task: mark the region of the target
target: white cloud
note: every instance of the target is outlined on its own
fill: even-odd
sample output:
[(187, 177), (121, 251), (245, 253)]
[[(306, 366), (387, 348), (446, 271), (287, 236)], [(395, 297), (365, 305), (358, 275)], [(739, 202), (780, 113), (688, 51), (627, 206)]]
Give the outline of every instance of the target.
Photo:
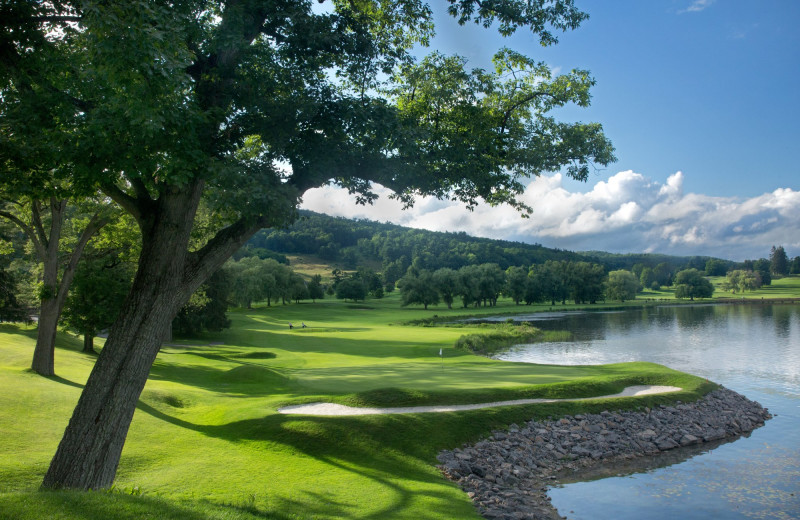
[(800, 192), (786, 187), (748, 199), (712, 196), (683, 192), (684, 174), (678, 171), (661, 184), (633, 171), (623, 171), (597, 183), (586, 193), (569, 192), (563, 187), (561, 175), (541, 176), (531, 181), (519, 198), (535, 210), (529, 219), (523, 219), (512, 207), (480, 205), (472, 213), (456, 202), (423, 198), (411, 209), (403, 211), (400, 203), (387, 199), (389, 191), (381, 187), (377, 190), (381, 197), (374, 206), (355, 206), (354, 198), (341, 189), (329, 187), (310, 190), (305, 194), (303, 208), (333, 215), (367, 219), (438, 231), (464, 231), (472, 235), (518, 241), (573, 250), (600, 250), (614, 252), (655, 252), (679, 255), (711, 255), (735, 260), (766, 257), (772, 245), (784, 245), (790, 257), (800, 254)]
[(715, 0), (696, 0), (689, 6), (683, 10), (679, 11), (679, 14), (695, 12), (699, 12), (704, 10), (714, 3)]

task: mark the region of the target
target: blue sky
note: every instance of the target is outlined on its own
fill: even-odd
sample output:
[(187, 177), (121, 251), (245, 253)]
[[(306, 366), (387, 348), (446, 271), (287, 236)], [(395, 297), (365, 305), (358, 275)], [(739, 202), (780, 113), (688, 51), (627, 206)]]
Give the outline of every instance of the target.
[(405, 214), (384, 200), (371, 208), (356, 208), (343, 193), (328, 188), (305, 195), (306, 207), (331, 214), (368, 218), (439, 230), (459, 231), (577, 250), (601, 249), (616, 252), (651, 252), (712, 255), (737, 260), (766, 256), (771, 245), (783, 244), (790, 256), (800, 255), (800, 145), (800, 1), (685, 0), (576, 0), (576, 5), (591, 15), (577, 30), (559, 34), (559, 44), (543, 49), (531, 34), (521, 31), (508, 39), (476, 26), (460, 27), (442, 11), (437, 13), (437, 36), (431, 47), (444, 53), (464, 55), (473, 67), (488, 67), (491, 55), (503, 44), (549, 64), (555, 70), (588, 69), (597, 80), (590, 109), (566, 108), (560, 114), (561, 119), (601, 122), (615, 146), (618, 162), (592, 175), (588, 183), (577, 183), (553, 172), (533, 181), (523, 197), (534, 206), (534, 217), (521, 222), (506, 208), (482, 208), (472, 214), (450, 203), (425, 200)]

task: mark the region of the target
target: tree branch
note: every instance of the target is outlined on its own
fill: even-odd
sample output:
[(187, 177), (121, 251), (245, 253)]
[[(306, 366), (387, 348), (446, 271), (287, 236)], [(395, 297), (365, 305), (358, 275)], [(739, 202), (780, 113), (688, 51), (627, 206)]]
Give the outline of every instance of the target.
[(203, 248), (187, 255), (187, 266), (184, 272), (184, 287), (187, 292), (184, 296), (188, 298), (215, 271), (222, 266), (231, 255), (246, 243), (249, 238), (259, 230), (268, 226), (268, 217), (261, 217), (255, 220), (242, 218), (233, 224), (220, 230)]
[(27, 224), (15, 215), (9, 212), (0, 209), (0, 216), (12, 222), (20, 228), (28, 237), (33, 243), (37, 253), (41, 259), (45, 257), (45, 246), (42, 244), (33, 228)]
[(124, 210), (132, 215), (140, 226), (143, 224), (142, 218), (144, 214), (140, 205), (142, 201), (130, 195), (113, 183), (110, 183), (101, 185), (100, 190), (115, 202), (121, 206)]
[(515, 110), (521, 106), (529, 102), (538, 97), (543, 96), (549, 96), (552, 98), (556, 98), (553, 94), (546, 92), (540, 92), (535, 92), (528, 96), (515, 103), (504, 112), (503, 120), (501, 124), (501, 128), (500, 133), (504, 133), (507, 124), (510, 117)]
[(49, 247), (49, 241), (48, 236), (44, 229), (41, 219), (41, 202), (35, 199), (31, 199), (31, 209), (33, 226), (36, 232), (38, 238), (45, 250)]
[(69, 261), (62, 275), (57, 294), (57, 304), (59, 309), (61, 309), (65, 301), (68, 290), (74, 277), (77, 265), (85, 247), (93, 235), (109, 222), (107, 218), (101, 217), (99, 213), (95, 213), (92, 217), (82, 233), (70, 256)]
[(51, 224), (50, 225), (50, 236), (47, 245), (48, 250), (55, 244), (56, 249), (59, 241), (60, 241), (65, 209), (68, 202), (64, 199), (59, 199), (53, 195), (50, 199)]
[(139, 177), (135, 177), (129, 180), (136, 194), (136, 197), (141, 203), (148, 204), (153, 202), (152, 196), (143, 181)]

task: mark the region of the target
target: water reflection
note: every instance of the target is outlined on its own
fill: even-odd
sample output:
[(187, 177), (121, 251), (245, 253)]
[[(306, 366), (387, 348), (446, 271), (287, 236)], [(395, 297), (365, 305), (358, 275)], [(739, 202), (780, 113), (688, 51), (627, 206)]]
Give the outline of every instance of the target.
[(659, 469), (633, 467), (634, 475), (570, 484), (551, 492), (553, 502), (562, 514), (574, 519), (771, 518), (800, 518), (800, 374), (800, 305), (694, 305), (690, 306), (664, 306), (621, 312), (586, 312), (535, 319), (537, 327), (550, 330), (570, 330), (576, 341), (518, 346), (499, 357), (508, 360), (553, 364), (594, 364), (641, 360), (654, 362), (711, 379), (762, 403), (777, 416), (750, 436)]

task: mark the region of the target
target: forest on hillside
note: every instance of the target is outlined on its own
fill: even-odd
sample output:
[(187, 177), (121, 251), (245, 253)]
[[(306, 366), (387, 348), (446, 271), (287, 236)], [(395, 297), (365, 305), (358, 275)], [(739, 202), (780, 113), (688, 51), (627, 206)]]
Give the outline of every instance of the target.
[(470, 236), (463, 232), (436, 232), (365, 220), (355, 220), (304, 211), (294, 224), (284, 229), (265, 229), (256, 234), (248, 243), (249, 248), (261, 248), (283, 254), (306, 254), (315, 255), (326, 261), (351, 270), (366, 264), (382, 272), (387, 281), (394, 282), (404, 275), (410, 265), (420, 269), (435, 270), (443, 268), (458, 269), (466, 266), (494, 263), (504, 270), (513, 266), (527, 266), (553, 261), (582, 261), (600, 264), (608, 271), (623, 269), (629, 270), (638, 265), (654, 268), (660, 264), (667, 264), (674, 270), (693, 268), (704, 270), (709, 260), (719, 262), (727, 271), (735, 262), (703, 256), (682, 257), (658, 254), (617, 254), (597, 251), (578, 252), (549, 248), (540, 245)]

